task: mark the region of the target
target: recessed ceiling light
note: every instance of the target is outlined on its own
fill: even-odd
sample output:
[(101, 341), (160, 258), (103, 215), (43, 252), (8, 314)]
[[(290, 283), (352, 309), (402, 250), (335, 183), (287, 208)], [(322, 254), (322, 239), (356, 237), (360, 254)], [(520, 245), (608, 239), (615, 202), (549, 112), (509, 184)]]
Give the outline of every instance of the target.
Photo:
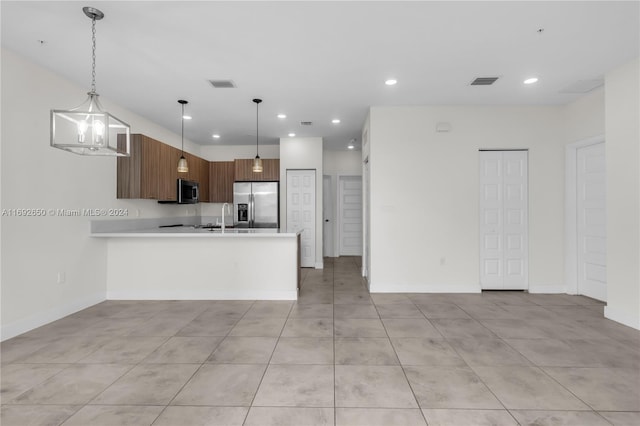
[(386, 85), (395, 85), (397, 82), (397, 80), (395, 79), (387, 79), (385, 82)]
[(192, 118), (192, 117), (188, 115), (185, 115), (184, 114), (183, 119), (187, 120), (191, 120)]
[(353, 148), (354, 150), (354, 146), (355, 145), (352, 144), (348, 145), (348, 149), (352, 150)]
[(289, 133), (288, 136), (290, 137), (294, 137), (297, 135), (294, 133)]
[(341, 122), (340, 119), (333, 119), (332, 122), (334, 124), (339, 124)]
[(215, 139), (219, 139), (220, 137), (220, 135), (218, 134), (214, 134), (211, 136)]
[(539, 78), (533, 77), (532, 78), (525, 79), (523, 83), (526, 84), (532, 84), (537, 82)]
[(283, 113), (279, 114), (278, 113), (277, 118), (282, 119), (286, 118), (287, 117), (286, 114), (281, 114)]

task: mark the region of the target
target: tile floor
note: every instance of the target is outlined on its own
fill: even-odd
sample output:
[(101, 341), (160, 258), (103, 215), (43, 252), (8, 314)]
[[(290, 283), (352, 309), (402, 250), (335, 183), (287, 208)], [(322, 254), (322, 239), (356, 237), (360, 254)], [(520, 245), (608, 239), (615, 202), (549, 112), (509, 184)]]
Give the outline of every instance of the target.
[(107, 301), (2, 343), (1, 426), (48, 425), (114, 426), (119, 425), (368, 425), (640, 425), (640, 332), (603, 318), (603, 304), (585, 297), (562, 295), (540, 295), (517, 292), (488, 292), (478, 294), (369, 294), (359, 274), (359, 258), (326, 259), (325, 270), (304, 270), (301, 296), (298, 301)]

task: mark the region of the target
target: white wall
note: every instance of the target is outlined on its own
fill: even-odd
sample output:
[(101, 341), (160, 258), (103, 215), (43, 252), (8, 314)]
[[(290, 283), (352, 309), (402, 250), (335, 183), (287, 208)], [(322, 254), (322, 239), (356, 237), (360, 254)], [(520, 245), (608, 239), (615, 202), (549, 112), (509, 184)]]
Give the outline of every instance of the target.
[(329, 176), (331, 180), (332, 216), (334, 218), (333, 229), (333, 247), (327, 247), (329, 257), (337, 257), (339, 252), (338, 245), (339, 241), (338, 202), (338, 181), (340, 176), (362, 176), (362, 154), (360, 151), (348, 150), (325, 150), (323, 153), (323, 160), (324, 176)]
[(564, 111), (565, 141), (568, 143), (576, 142), (597, 136), (604, 135), (605, 131), (605, 95), (604, 86), (590, 92), (564, 107)]
[(280, 139), (280, 219), (281, 227), (286, 227), (287, 220), (286, 205), (287, 184), (286, 179), (288, 169), (301, 169), (316, 170), (316, 268), (323, 268), (322, 215), (323, 185), (322, 181), (323, 172), (323, 138), (315, 137), (310, 138), (292, 138)]
[[(506, 149), (529, 148), (529, 194), (530, 288), (536, 291), (563, 286), (564, 274), (563, 252), (564, 132), (561, 107), (462, 107), (373, 107), (370, 112), (369, 132), (371, 203), (371, 242), (370, 287), (372, 292), (459, 292), (479, 292), (478, 150), (482, 148)], [(442, 121), (449, 122), (452, 130), (448, 133), (435, 133), (435, 124)], [(444, 257), (445, 265), (439, 264)]]
[[(116, 158), (85, 157), (49, 147), (49, 110), (53, 108), (71, 108), (82, 102), (86, 96), (87, 87), (79, 87), (7, 50), (2, 48), (2, 115), (1, 119), (2, 183), (1, 199), (2, 209), (37, 209), (128, 208), (130, 217), (155, 217), (195, 215), (198, 208), (180, 206), (162, 205), (150, 200), (116, 200)], [(89, 217), (14, 217), (4, 215), (1, 220), (2, 238), (1, 306), (2, 340), (24, 332), (105, 299), (106, 283), (106, 250), (104, 242), (89, 238)], [(132, 132), (144, 134), (175, 146), (181, 144), (179, 136), (102, 98), (102, 103), (107, 110), (130, 124)], [(65, 283), (56, 284), (58, 272), (65, 272)], [(190, 142), (185, 141), (185, 150), (197, 152)]]
[(362, 155), (361, 151), (349, 150), (325, 150), (323, 153), (323, 163), (324, 175), (330, 175), (334, 176), (343, 175), (362, 175)]
[[(232, 161), (236, 159), (249, 158), (253, 159), (256, 154), (256, 149), (255, 145), (213, 145), (209, 146), (201, 146), (199, 156), (209, 161)], [(279, 145), (259, 145), (259, 154), (262, 159), (270, 159), (279, 158), (280, 154), (280, 149)]]
[(607, 306), (605, 310), (605, 316), (640, 330), (640, 141), (640, 86), (639, 82), (640, 70), (639, 59), (635, 60), (606, 74), (605, 81), (607, 188)]

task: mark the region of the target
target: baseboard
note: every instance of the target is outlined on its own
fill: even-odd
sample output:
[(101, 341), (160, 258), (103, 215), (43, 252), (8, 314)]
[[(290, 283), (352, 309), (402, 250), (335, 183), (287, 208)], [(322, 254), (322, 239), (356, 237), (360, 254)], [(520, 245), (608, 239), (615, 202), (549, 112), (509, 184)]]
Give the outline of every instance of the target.
[(611, 308), (610, 306), (605, 306), (604, 310), (604, 314), (605, 318), (607, 318), (627, 326), (635, 329), (640, 330), (640, 318), (637, 314), (633, 315), (629, 315), (627, 312), (623, 312), (619, 310)]
[(479, 284), (460, 285), (438, 284), (416, 284), (380, 283), (370, 282), (370, 292), (373, 293), (480, 293), (481, 291)]
[(107, 291), (107, 300), (297, 300), (297, 291), (270, 291), (250, 290), (212, 291), (208, 292), (198, 291), (193, 292), (176, 290), (177, 291), (163, 291), (152, 290), (148, 291)]
[(315, 269), (323, 269), (323, 262), (316, 262), (315, 265)]
[(528, 292), (534, 294), (567, 294), (567, 290), (565, 284), (529, 284)]
[(102, 292), (101, 294), (89, 296), (79, 300), (48, 310), (8, 324), (3, 324), (0, 331), (1, 335), (0, 341), (3, 341), (19, 335), (52, 322), (99, 303), (105, 300), (105, 296)]

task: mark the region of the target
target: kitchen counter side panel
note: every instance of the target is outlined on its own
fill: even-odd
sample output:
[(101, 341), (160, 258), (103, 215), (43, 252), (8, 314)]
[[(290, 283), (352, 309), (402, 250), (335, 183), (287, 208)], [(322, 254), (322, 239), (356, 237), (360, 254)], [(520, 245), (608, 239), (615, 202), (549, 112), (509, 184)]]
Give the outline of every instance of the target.
[(298, 266), (298, 240), (296, 233), (288, 234), (275, 234), (270, 237), (264, 234), (257, 234), (253, 237), (244, 233), (240, 238), (227, 237), (216, 238), (178, 238), (174, 235), (163, 237), (156, 235), (152, 238), (145, 237), (107, 238), (107, 299), (118, 300), (297, 300)]

